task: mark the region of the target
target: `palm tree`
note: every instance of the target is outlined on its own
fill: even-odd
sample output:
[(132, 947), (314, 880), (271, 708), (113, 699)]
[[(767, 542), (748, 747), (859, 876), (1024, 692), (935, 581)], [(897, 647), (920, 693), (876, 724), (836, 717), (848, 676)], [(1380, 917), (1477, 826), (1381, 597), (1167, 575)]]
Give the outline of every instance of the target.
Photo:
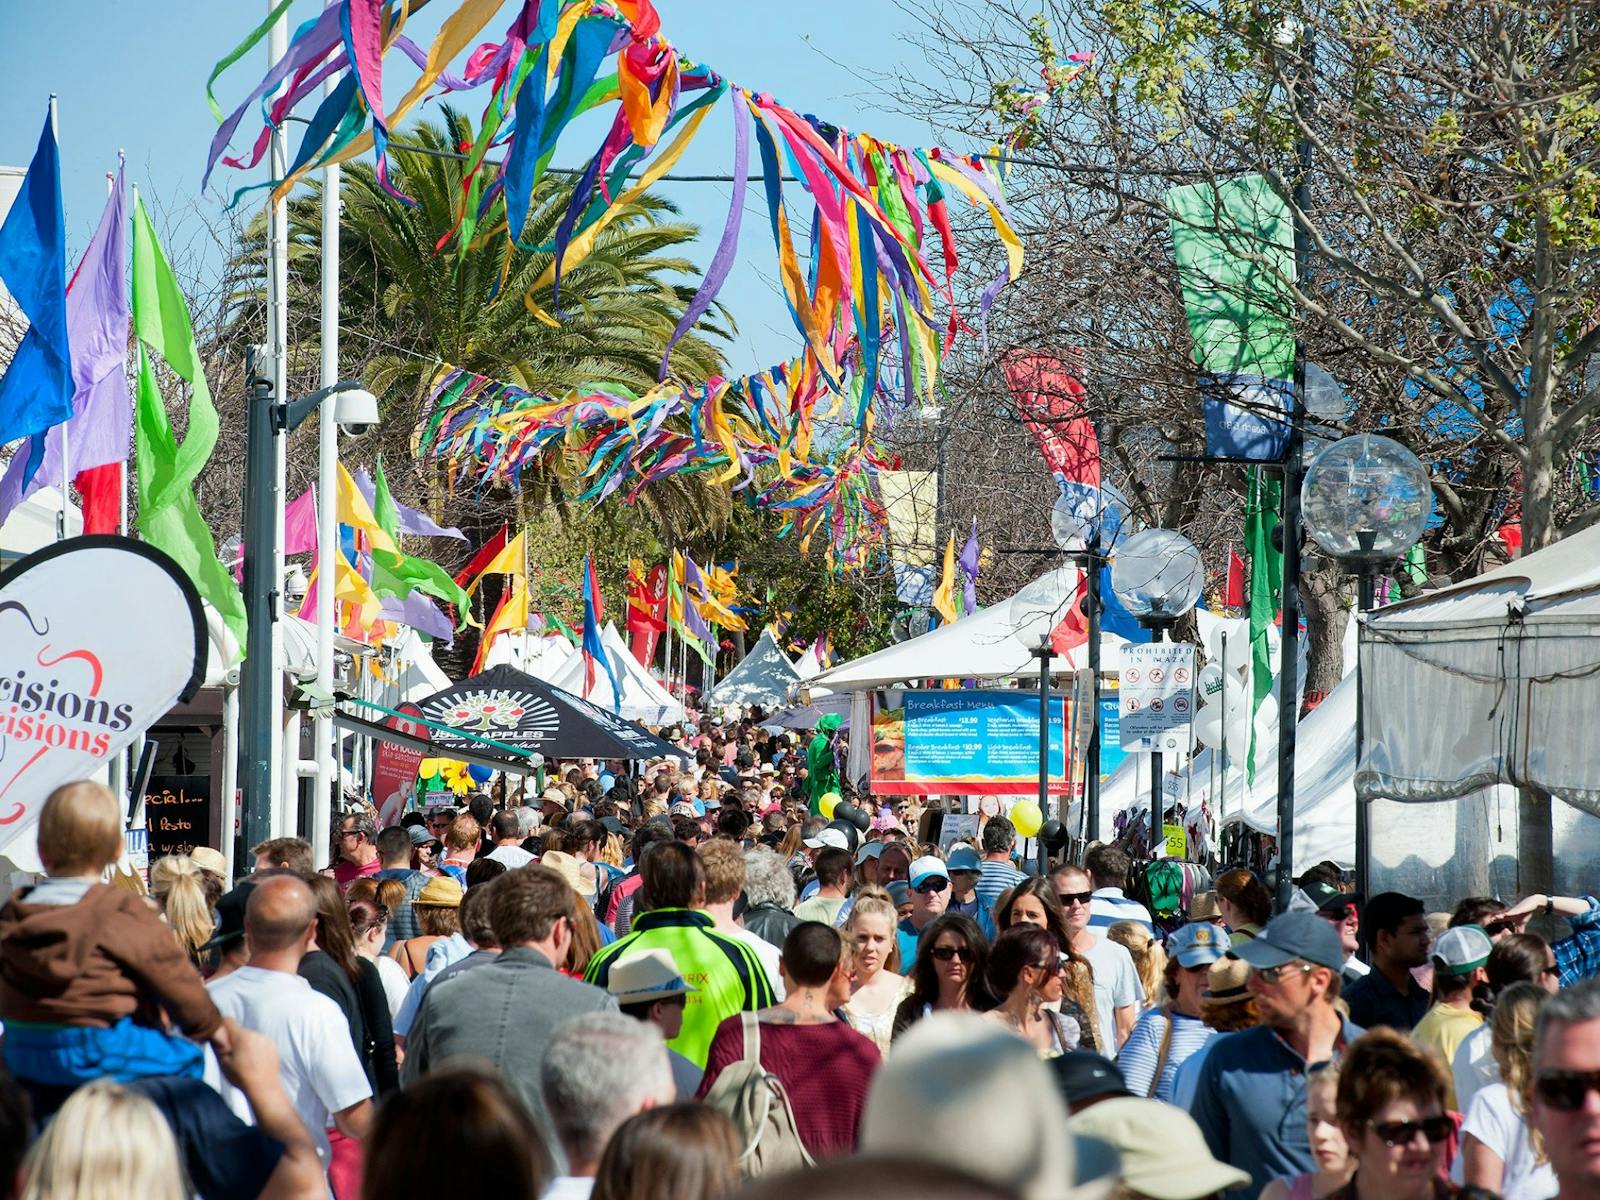
[[(570, 497), (581, 493), (576, 464), (559, 455), (522, 475), (520, 494), (497, 491), (452, 495), (441, 466), (420, 463), (412, 474), (393, 465), (409, 455), (409, 438), (439, 366), (446, 363), (545, 394), (560, 394), (589, 383), (620, 384), (640, 392), (656, 385), (663, 350), (697, 286), (698, 270), (682, 250), (699, 232), (666, 198), (648, 194), (627, 205), (598, 237), (588, 258), (562, 275), (558, 302), (548, 286), (529, 297), (542, 311), (560, 317), (556, 327), (537, 319), (523, 300), (553, 258), (551, 252), (514, 247), (507, 238), (504, 199), (497, 200), (462, 245), (454, 236), (464, 165), (453, 153), (475, 139), (470, 121), (446, 107), (441, 123), (410, 127), (390, 156), (390, 181), (410, 205), (385, 192), (369, 163), (346, 164), (342, 187), (340, 321), (342, 374), (359, 376), (379, 398), (385, 419), (378, 432), (393, 485), (402, 499), (440, 510), (479, 546), (505, 520), (562, 519)], [(321, 219), (320, 185), (313, 183), (289, 202), (290, 390), (315, 383), (318, 358)], [(643, 491), (637, 507), (664, 546), (720, 534), (731, 517), (733, 497), (707, 472), (661, 480)], [(230, 301), (228, 338), (259, 337), (265, 294), (265, 212), (249, 225), (230, 269), (240, 285)], [(727, 341), (733, 323), (719, 306), (675, 344), (669, 362), (670, 378), (693, 384), (727, 369), (718, 342)], [(521, 242), (529, 247), (551, 245), (572, 193), (567, 176), (547, 174), (535, 188)], [(486, 164), (479, 188), (488, 189), (497, 168)]]
[[(532, 302), (560, 319), (555, 328), (537, 318), (522, 301), (554, 257), (550, 252), (515, 248), (506, 236), (505, 203), (497, 199), (464, 247), (453, 244), (464, 165), (453, 153), (475, 134), (468, 119), (446, 107), (442, 123), (413, 126), (391, 155), (390, 181), (413, 205), (384, 191), (369, 163), (345, 166), (340, 254), (341, 366), (359, 373), (384, 407), (387, 449), (401, 449), (395, 434), (410, 433), (439, 365), (446, 363), (543, 393), (558, 395), (588, 383), (621, 384), (640, 392), (656, 384), (663, 349), (693, 295), (699, 271), (680, 250), (699, 233), (666, 198), (648, 194), (629, 204), (597, 238), (591, 255), (561, 276), (559, 306), (550, 286), (533, 293)], [(310, 379), (317, 363), (321, 201), (315, 182), (289, 205), (289, 240), (291, 376)], [(639, 504), (667, 541), (722, 529), (731, 510), (731, 496), (699, 474), (652, 484)], [(727, 340), (733, 323), (719, 306), (675, 345), (669, 362), (670, 378), (694, 384), (727, 369), (717, 342)], [(235, 320), (257, 322), (264, 293), (265, 214), (249, 226), (234, 265), (242, 284), (231, 305)], [(549, 246), (571, 196), (568, 178), (548, 173), (535, 189), (522, 243)], [(578, 494), (574, 465), (558, 459), (523, 477), (523, 512)], [(495, 168), (486, 164), (480, 188), (493, 183)]]

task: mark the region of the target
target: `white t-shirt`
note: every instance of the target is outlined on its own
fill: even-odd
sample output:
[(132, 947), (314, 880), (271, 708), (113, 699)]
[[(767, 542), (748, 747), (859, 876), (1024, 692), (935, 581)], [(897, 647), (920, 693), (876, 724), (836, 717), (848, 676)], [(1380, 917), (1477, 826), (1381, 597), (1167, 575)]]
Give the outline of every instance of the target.
[(1088, 959), (1094, 976), (1093, 986), (1097, 1023), (1097, 1046), (1106, 1057), (1115, 1057), (1117, 1045), (1114, 1009), (1132, 1005), (1137, 1010), (1144, 1000), (1144, 993), (1129, 952), (1122, 945), (1104, 938), (1097, 938), (1084, 956)]
[(384, 988), (392, 1021), (406, 997), (411, 982), (408, 978), (403, 967), (387, 955), (381, 955), (374, 961)]
[[(310, 1131), (325, 1164), (331, 1151), (326, 1132), (332, 1115), (372, 1096), (369, 1081), (351, 1040), (349, 1024), (339, 1006), (298, 975), (246, 966), (206, 986), (220, 1013), (271, 1039), (278, 1051), (281, 1080), (294, 1107)], [(213, 1055), (207, 1054), (207, 1079), (242, 1120), (255, 1123), (246, 1096), (223, 1079)]]
[(1480, 1090), (1500, 1081), (1499, 1070), (1492, 1054), (1492, 1041), (1490, 1025), (1486, 1022), (1467, 1035), (1458, 1048), (1451, 1066), (1458, 1110), (1464, 1112), (1468, 1111), (1473, 1099)]
[(1501, 1158), (1504, 1170), (1499, 1193), (1503, 1200), (1551, 1200), (1559, 1191), (1558, 1181), (1549, 1162), (1538, 1163), (1529, 1139), (1526, 1121), (1514, 1111), (1508, 1091), (1504, 1084), (1496, 1082), (1480, 1089), (1474, 1097), (1463, 1124), (1463, 1133), (1473, 1135), (1488, 1149)]
[(498, 846), (485, 857), (505, 864), (508, 871), (516, 870), (529, 864), (534, 860), (534, 855), (518, 846)]

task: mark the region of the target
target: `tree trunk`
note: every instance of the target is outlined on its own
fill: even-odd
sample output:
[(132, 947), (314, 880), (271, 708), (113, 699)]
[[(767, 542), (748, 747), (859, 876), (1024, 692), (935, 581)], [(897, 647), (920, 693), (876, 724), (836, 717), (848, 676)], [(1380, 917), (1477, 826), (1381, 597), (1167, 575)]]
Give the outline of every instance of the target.
[(1345, 576), (1339, 568), (1330, 566), (1303, 575), (1301, 583), (1301, 602), (1307, 625), (1308, 649), (1303, 708), (1307, 711), (1315, 707), (1344, 677), (1342, 646), (1350, 616), (1345, 597)]

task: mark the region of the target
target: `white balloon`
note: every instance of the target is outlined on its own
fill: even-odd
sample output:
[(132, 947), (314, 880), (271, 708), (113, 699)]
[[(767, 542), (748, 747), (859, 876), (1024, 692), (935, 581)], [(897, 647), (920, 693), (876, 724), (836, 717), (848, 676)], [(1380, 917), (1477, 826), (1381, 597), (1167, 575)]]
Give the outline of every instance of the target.
[(1221, 709), (1216, 705), (1208, 704), (1199, 710), (1194, 719), (1193, 728), (1196, 739), (1203, 745), (1214, 748), (1220, 744), (1222, 735)]
[(1199, 672), (1197, 678), (1197, 685), (1200, 696), (1203, 700), (1207, 700), (1220, 690), (1222, 677), (1221, 669), (1215, 662), (1208, 662)]

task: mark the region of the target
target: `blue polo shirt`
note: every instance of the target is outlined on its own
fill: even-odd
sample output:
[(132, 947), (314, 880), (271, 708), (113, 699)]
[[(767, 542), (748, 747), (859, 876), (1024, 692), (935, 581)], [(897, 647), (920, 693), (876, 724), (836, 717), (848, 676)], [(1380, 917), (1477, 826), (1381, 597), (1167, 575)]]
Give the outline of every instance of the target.
[[(1253, 1200), (1273, 1178), (1292, 1178), (1316, 1169), (1308, 1140), (1306, 1117), (1306, 1081), (1308, 1065), (1314, 1070), (1326, 1064), (1308, 1064), (1273, 1028), (1261, 1026), (1212, 1039), (1201, 1067), (1191, 1111), (1214, 1157), (1251, 1174), (1250, 1184), (1228, 1191), (1226, 1200)], [(1336, 1061), (1345, 1047), (1365, 1030), (1344, 1020), (1332, 1061)]]

